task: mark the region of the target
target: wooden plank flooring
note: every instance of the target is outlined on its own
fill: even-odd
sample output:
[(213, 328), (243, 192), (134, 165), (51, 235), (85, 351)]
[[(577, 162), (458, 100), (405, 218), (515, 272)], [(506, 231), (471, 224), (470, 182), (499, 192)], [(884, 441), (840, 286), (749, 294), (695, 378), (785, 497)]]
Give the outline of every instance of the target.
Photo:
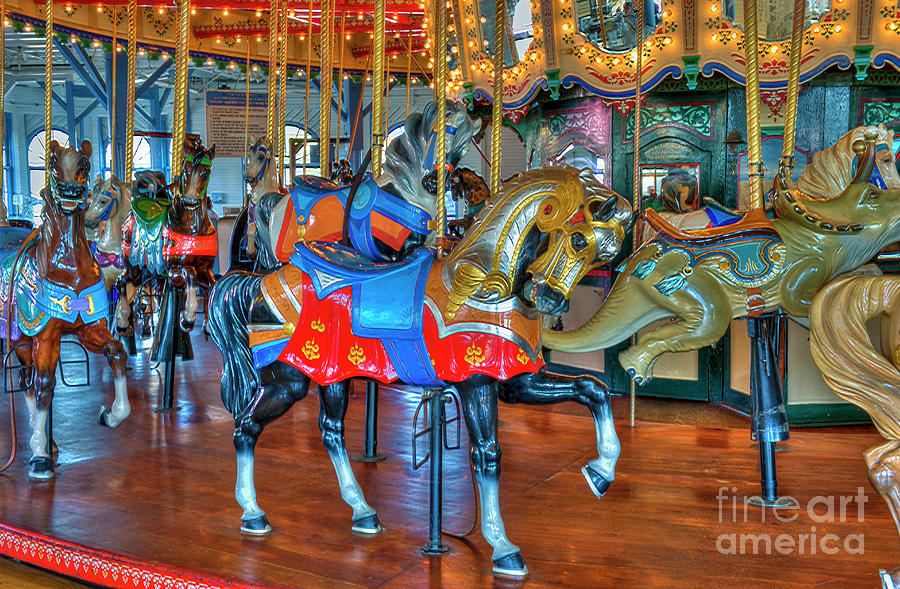
[[(235, 471), (231, 419), (218, 400), (221, 363), (216, 349), (195, 336), (196, 359), (178, 370), (178, 413), (151, 412), (159, 397), (159, 375), (147, 367), (146, 353), (132, 359), (128, 382), (133, 414), (117, 431), (94, 425), (99, 403), (110, 403), (113, 391), (104, 359), (92, 356), (92, 386), (58, 390), (54, 416), (55, 437), (61, 449), (56, 482), (42, 485), (26, 481), (26, 439), (20, 438), (20, 462), (0, 478), (0, 520), (11, 525), (43, 531), (61, 539), (132, 556), (265, 585), (297, 587), (552, 587), (878, 587), (877, 569), (899, 567), (897, 534), (886, 505), (868, 484), (860, 452), (881, 440), (872, 428), (795, 430), (778, 457), (780, 492), (797, 498), (803, 507), (789, 523), (776, 522), (772, 510), (743, 509), (742, 498), (759, 492), (757, 459), (746, 429), (641, 422), (633, 429), (617, 418), (622, 450), (615, 483), (601, 501), (591, 495), (579, 468), (596, 455), (592, 422), (586, 411), (507, 406), (501, 408), (502, 480), (501, 496), (507, 533), (522, 549), (531, 573), (526, 583), (492, 578), (489, 547), (477, 532), (464, 541), (448, 539), (452, 552), (440, 558), (426, 558), (417, 551), (427, 536), (427, 469), (411, 470), (410, 423), (417, 398), (389, 390), (381, 394), (379, 449), (390, 457), (381, 464), (354, 463), (355, 473), (387, 531), (373, 538), (350, 532), (350, 511), (340, 499), (334, 474), (315, 427), (319, 404), (313, 394), (265, 431), (257, 449), (257, 497), (276, 531), (267, 538), (249, 538), (238, 534), (240, 511), (233, 497)], [(445, 453), (445, 528), (467, 530), (475, 515), (467, 451)], [(785, 535), (781, 547), (806, 535), (803, 555), (797, 547), (784, 553), (752, 554), (753, 541), (742, 545), (750, 554), (722, 554), (717, 548), (730, 534)], [(857, 521), (856, 503), (849, 503), (846, 521), (815, 521), (805, 509), (812, 497), (856, 496), (860, 487), (865, 493), (864, 521)], [(77, 583), (49, 576), (28, 586), (31, 571), (4, 559), (0, 563), (0, 587), (75, 587)], [(362, 450), (364, 399), (361, 390), (354, 395), (347, 418), (347, 442), (352, 456)], [(864, 554), (848, 554), (842, 542), (861, 534)], [(837, 554), (822, 554), (821, 539), (829, 533), (837, 536)], [(5, 401), (0, 408), (0, 424), (9, 421)], [(616, 415), (620, 415), (628, 399), (616, 399)], [(809, 554), (810, 535), (816, 534), (816, 554)], [(0, 454), (5, 455), (9, 441), (0, 439)], [(26, 419), (19, 414), (20, 432), (26, 431)], [(684, 421), (685, 405), (678, 405), (679, 420)], [(653, 415), (665, 413), (657, 400)], [(728, 497), (716, 500), (723, 487)]]

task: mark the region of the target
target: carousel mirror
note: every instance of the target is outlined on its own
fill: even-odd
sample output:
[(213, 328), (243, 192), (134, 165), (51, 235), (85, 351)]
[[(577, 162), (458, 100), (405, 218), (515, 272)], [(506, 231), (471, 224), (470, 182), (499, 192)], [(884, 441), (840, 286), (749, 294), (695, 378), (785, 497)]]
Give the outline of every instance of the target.
[(644, 0), (644, 11), (643, 26), (638, 26), (639, 6), (631, 0), (576, 0), (575, 5), (577, 21), (582, 34), (599, 47), (608, 52), (626, 52), (631, 50), (638, 44), (639, 28), (641, 42), (654, 32), (661, 20), (662, 9), (661, 0)]
[[(793, 0), (764, 0), (758, 4), (758, 23), (760, 39), (772, 41), (787, 39), (791, 36)], [(822, 18), (832, 10), (832, 0), (807, 0), (806, 4), (804, 28), (827, 19)], [(739, 0), (724, 0), (722, 7), (724, 16), (732, 22), (735, 27), (742, 28), (744, 23), (743, 2)]]
[[(530, 47), (534, 37), (533, 17), (531, 0), (507, 0), (507, 18), (504, 51), (504, 62), (506, 67), (513, 67), (521, 61)], [(482, 42), (487, 53), (493, 55), (494, 49), (494, 35), (496, 4), (493, 0), (479, 0), (479, 6), (481, 17)]]

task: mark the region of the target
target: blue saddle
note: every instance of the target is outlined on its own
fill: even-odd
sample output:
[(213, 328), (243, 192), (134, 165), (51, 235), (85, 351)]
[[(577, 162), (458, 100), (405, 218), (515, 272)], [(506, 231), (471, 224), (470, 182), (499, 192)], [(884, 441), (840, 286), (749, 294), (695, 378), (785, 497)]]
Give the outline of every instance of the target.
[(381, 263), (375, 262), (340, 244), (325, 242), (299, 242), (290, 261), (309, 276), (320, 300), (345, 287), (352, 286), (351, 330), (355, 336), (380, 339), (400, 379), (406, 383), (423, 386), (437, 386), (443, 384), (437, 377), (426, 348), (423, 332), (424, 293), (428, 275), (434, 260), (434, 251), (422, 247), (400, 263)]
[[(357, 189), (350, 214), (349, 235), (352, 244), (357, 252), (370, 259), (384, 262), (389, 261), (379, 252), (372, 235), (372, 228), (371, 214), (376, 212), (421, 235), (427, 235), (429, 231), (428, 225), (431, 215), (423, 209), (407, 202), (380, 188), (368, 173)], [(339, 199), (345, 209), (350, 191), (350, 185), (340, 185), (319, 177), (309, 176), (297, 176), (290, 194), (298, 220), (301, 225), (308, 219), (314, 205), (323, 198), (332, 195)]]

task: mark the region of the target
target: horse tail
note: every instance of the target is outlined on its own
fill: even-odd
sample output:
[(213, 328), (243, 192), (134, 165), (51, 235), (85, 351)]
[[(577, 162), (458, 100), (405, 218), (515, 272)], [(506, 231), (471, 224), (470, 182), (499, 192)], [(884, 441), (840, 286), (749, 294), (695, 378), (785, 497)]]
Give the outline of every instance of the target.
[(252, 302), (260, 287), (262, 276), (241, 272), (233, 272), (218, 280), (210, 294), (211, 302), (209, 308), (209, 330), (211, 337), (222, 353), (224, 366), (221, 388), (221, 398), (228, 411), (236, 418), (247, 410), (255, 397), (259, 386), (259, 379), (253, 364), (252, 354), (249, 344), (249, 318)]
[[(881, 276), (851, 276), (830, 283), (817, 294), (810, 309), (810, 347), (813, 358), (828, 385), (839, 397), (856, 405), (868, 413), (879, 431), (887, 439), (900, 440), (900, 369), (900, 358), (896, 335), (900, 298), (900, 277), (885, 275)], [(881, 350), (876, 350), (867, 329), (867, 323), (882, 313), (882, 335)]]

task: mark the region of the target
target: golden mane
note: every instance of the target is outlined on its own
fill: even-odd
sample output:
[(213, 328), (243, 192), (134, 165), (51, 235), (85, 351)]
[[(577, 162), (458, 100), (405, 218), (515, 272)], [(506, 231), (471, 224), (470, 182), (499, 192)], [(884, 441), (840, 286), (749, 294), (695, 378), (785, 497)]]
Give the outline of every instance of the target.
[[(864, 133), (867, 127), (860, 126), (844, 134), (833, 146), (817, 152), (813, 156), (811, 163), (806, 166), (796, 186), (802, 193), (821, 198), (827, 198), (839, 195), (843, 191), (853, 178), (853, 163), (854, 153), (851, 145), (857, 140), (864, 140)], [(893, 134), (885, 125), (879, 124), (877, 128), (878, 132), (876, 144), (885, 144), (892, 150)], [(888, 188), (900, 188), (900, 179), (894, 171), (892, 183), (889, 177), (884, 178), (888, 184)]]

